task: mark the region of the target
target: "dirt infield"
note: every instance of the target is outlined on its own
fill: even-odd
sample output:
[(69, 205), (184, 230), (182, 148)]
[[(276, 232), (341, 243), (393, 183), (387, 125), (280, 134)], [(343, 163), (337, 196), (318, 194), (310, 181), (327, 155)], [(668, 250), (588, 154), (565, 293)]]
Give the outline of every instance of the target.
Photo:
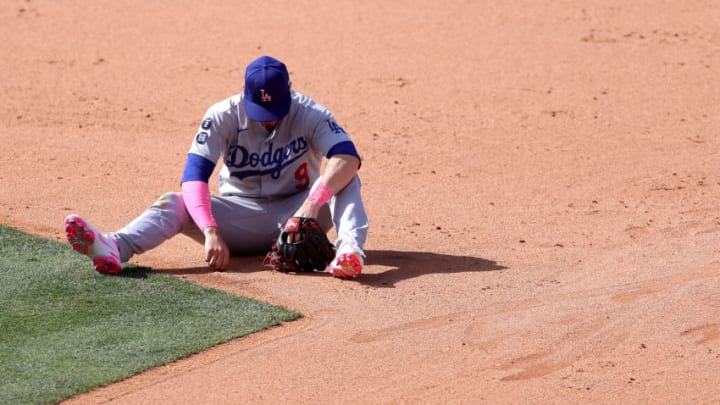
[(133, 261), (209, 286), (287, 306), (307, 314), (303, 320), (232, 342), (73, 399), (68, 404), (123, 403), (237, 404), (246, 403), (719, 403), (720, 391), (720, 4), (710, 0), (678, 2), (601, 0), (581, 6), (574, 1), (274, 1), (258, 2), (9, 0), (0, 8), (2, 131), (0, 222), (62, 242), (62, 220), (71, 211), (85, 216), (102, 230), (117, 230), (166, 191), (177, 191), (185, 157), (199, 120), (209, 105), (241, 90), (245, 64), (265, 53), (286, 61), (295, 88), (325, 104), (354, 138), (364, 160), (361, 175), (371, 224), (365, 273), (355, 281), (339, 281), (325, 274), (295, 277), (261, 270), (258, 257), (233, 259), (230, 271), (219, 273), (204, 269), (202, 248), (182, 236)]

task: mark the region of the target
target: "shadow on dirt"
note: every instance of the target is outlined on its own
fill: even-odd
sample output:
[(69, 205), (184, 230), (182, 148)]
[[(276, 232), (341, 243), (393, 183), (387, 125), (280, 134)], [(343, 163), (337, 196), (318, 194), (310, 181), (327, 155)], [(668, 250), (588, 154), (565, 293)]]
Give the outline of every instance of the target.
[(366, 266), (384, 266), (392, 268), (378, 273), (366, 273), (355, 279), (360, 283), (377, 287), (391, 288), (399, 281), (421, 276), (427, 274), (436, 274), (470, 272), (482, 272), (508, 269), (494, 261), (476, 257), (462, 256), (457, 256), (428, 252), (414, 252), (383, 250), (366, 251), (367, 259)]
[[(482, 272), (508, 269), (494, 261), (482, 258), (465, 256), (457, 256), (428, 252), (417, 252), (382, 250), (368, 250), (366, 254), (366, 266), (378, 266), (389, 267), (389, 269), (376, 273), (371, 271), (364, 273), (352, 281), (367, 285), (383, 288), (392, 288), (396, 282), (428, 274), (458, 273), (465, 272)], [(225, 272), (230, 273), (250, 273), (262, 271), (269, 271), (262, 267), (263, 256), (241, 256), (231, 258), (230, 263)], [(163, 273), (177, 275), (206, 274), (215, 271), (207, 267), (196, 267), (192, 268), (157, 269)], [(325, 272), (315, 272), (313, 273), (297, 273), (298, 276), (331, 276)]]

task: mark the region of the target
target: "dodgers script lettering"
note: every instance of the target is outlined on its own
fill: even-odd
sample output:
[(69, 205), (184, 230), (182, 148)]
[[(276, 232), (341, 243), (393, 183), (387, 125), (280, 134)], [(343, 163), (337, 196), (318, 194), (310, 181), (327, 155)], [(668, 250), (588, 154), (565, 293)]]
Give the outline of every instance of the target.
[(273, 143), (269, 143), (265, 150), (257, 152), (249, 152), (246, 147), (239, 145), (231, 145), (226, 165), (231, 169), (231, 175), (241, 179), (249, 176), (271, 174), (272, 179), (278, 179), (283, 169), (306, 153), (309, 147), (307, 142), (302, 136), (291, 141), (286, 145), (276, 148)]

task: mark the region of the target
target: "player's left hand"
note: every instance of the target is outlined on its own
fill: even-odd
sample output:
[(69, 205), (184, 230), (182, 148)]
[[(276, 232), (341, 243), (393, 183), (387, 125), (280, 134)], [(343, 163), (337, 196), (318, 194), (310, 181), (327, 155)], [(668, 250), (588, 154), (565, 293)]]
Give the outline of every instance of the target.
[[(295, 213), (292, 217), (311, 218), (316, 219), (319, 214), (320, 206), (316, 205), (311, 202), (305, 201)], [(288, 243), (292, 243), (299, 242), (302, 237), (300, 233), (296, 232), (288, 233)]]

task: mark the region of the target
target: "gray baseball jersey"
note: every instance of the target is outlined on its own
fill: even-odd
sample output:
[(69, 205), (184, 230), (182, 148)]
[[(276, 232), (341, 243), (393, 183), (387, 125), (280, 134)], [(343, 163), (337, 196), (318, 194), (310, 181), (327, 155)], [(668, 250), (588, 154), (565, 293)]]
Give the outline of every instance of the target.
[(219, 175), (219, 190), (221, 195), (239, 195), (249, 197), (279, 197), (288, 196), (308, 189), (319, 176), (322, 158), (337, 144), (350, 141), (347, 133), (338, 125), (330, 112), (320, 104), (297, 92), (292, 91), (292, 104), (289, 112), (270, 133), (258, 122), (249, 120), (245, 114), (242, 101), (242, 94), (235, 95), (210, 107), (205, 115), (189, 152), (216, 164), (221, 156), (224, 163)]

